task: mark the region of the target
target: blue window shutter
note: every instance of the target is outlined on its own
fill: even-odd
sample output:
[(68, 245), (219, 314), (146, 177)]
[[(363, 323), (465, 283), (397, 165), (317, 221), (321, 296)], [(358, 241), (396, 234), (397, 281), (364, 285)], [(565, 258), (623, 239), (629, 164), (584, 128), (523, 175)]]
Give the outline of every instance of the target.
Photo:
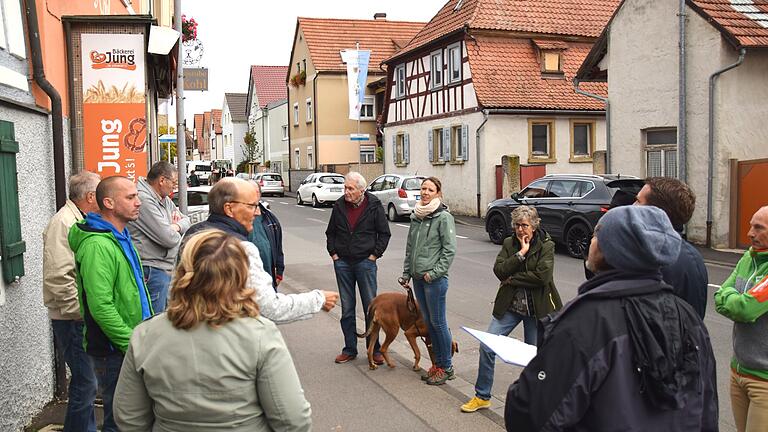
[(403, 152), (404, 154), (403, 158), (405, 163), (408, 164), (409, 162), (410, 156), (409, 158), (410, 149), (409, 134), (405, 133), (404, 136)]
[(462, 159), (465, 161), (469, 160), (468, 159), (468, 125), (464, 124), (466, 125), (462, 125), (461, 130), (461, 139)]
[(451, 127), (444, 127), (442, 130), (443, 138), (442, 143), (443, 141), (443, 149), (442, 147), (443, 155), (443, 160), (448, 163), (451, 159)]
[(18, 278), (24, 275), (23, 255), (26, 249), (25, 243), (22, 239), (21, 232), (16, 155), (19, 150), (19, 146), (15, 139), (14, 124), (7, 121), (0, 121), (0, 254), (2, 258), (2, 272), (3, 278), (6, 283), (14, 282)]
[(433, 151), (433, 131), (429, 129), (428, 134), (428, 138), (427, 142), (428, 152), (429, 161), (431, 162), (435, 161)]

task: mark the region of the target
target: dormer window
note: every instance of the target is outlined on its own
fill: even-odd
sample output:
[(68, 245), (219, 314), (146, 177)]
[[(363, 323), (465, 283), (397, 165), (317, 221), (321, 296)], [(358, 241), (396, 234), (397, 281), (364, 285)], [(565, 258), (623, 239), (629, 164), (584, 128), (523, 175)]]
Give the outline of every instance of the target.
[(544, 78), (563, 78), (563, 65), (564, 61), (563, 56), (568, 47), (567, 43), (559, 40), (543, 39), (533, 39), (532, 41), (538, 52), (540, 57), (541, 71)]
[(542, 72), (549, 73), (562, 73), (562, 52), (558, 51), (550, 50), (542, 51)]

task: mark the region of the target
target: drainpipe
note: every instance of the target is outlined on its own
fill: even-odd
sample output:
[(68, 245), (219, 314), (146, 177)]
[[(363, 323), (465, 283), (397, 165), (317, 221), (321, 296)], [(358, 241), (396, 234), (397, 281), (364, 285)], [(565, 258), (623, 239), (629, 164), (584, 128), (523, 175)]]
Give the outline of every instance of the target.
[(66, 202), (66, 183), (64, 165), (64, 145), (62, 105), (61, 96), (45, 76), (40, 37), (35, 1), (29, 0), (25, 2), (27, 23), (29, 37), (30, 51), (33, 69), (33, 79), (46, 94), (50, 98), (51, 104), (52, 130), (56, 206), (57, 210), (63, 207)]
[(317, 172), (317, 168), (319, 164), (318, 143), (318, 137), (317, 135), (318, 131), (317, 120), (317, 79), (319, 75), (319, 71), (316, 70), (315, 75), (313, 79), (313, 99), (312, 103), (313, 111), (313, 118), (314, 140), (314, 172)]
[(679, 171), (679, 178), (682, 182), (686, 182), (687, 176), (687, 121), (686, 112), (687, 108), (686, 85), (686, 79), (687, 75), (686, 68), (686, 57), (685, 53), (686, 47), (686, 7), (685, 0), (679, 0), (679, 10), (678, 14), (679, 20), (679, 79), (678, 102), (679, 108), (678, 149)]
[(609, 99), (601, 96), (584, 91), (579, 88), (580, 81), (575, 77), (573, 80), (574, 89), (576, 93), (602, 101), (605, 105), (606, 141), (606, 173), (611, 173), (611, 152), (610, 107)]
[(709, 78), (708, 137), (708, 164), (707, 187), (707, 210), (706, 233), (706, 247), (710, 248), (712, 244), (713, 194), (714, 158), (715, 144), (714, 137), (715, 133), (714, 112), (714, 96), (715, 84), (719, 75), (742, 64), (747, 50), (743, 48), (739, 52), (739, 57), (736, 62), (721, 69), (713, 73)]
[(480, 218), (481, 216), (481, 189), (480, 178), (481, 180), (480, 171), (481, 166), (480, 153), (480, 134), (482, 129), (486, 123), (488, 119), (488, 110), (483, 110), (484, 120), (479, 126), (476, 131), (476, 150), (477, 148), (476, 157), (476, 195), (477, 217)]

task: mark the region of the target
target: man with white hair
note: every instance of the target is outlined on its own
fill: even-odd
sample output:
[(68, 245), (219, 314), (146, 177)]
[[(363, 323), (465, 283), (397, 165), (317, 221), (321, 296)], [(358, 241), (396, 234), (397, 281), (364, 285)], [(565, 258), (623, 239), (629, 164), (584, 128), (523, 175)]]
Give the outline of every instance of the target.
[[(345, 363), (357, 357), (357, 340), (355, 324), (356, 295), (355, 284), (359, 288), (363, 309), (367, 312), (368, 306), (377, 293), (377, 259), (381, 257), (386, 250), (391, 234), (380, 199), (365, 190), (367, 184), (365, 179), (360, 173), (352, 171), (345, 176), (344, 195), (335, 202), (326, 232), (327, 240), (327, 250), (333, 261), (342, 307), (341, 327), (344, 338), (344, 349), (335, 359), (335, 363)], [(384, 361), (377, 342), (374, 348), (374, 362), (380, 366)], [(369, 318), (366, 313), (366, 328), (370, 326)]]

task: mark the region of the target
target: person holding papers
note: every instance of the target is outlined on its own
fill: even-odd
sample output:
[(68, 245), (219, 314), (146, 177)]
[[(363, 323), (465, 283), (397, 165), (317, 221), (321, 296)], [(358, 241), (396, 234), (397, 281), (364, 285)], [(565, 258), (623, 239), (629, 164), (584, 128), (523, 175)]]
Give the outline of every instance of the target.
[[(536, 208), (521, 205), (513, 211), (511, 217), (515, 234), (505, 239), (502, 249), (498, 255), (493, 269), (501, 284), (496, 295), (491, 322), (488, 328), (487, 333), (507, 336), (522, 321), (524, 325), (524, 339), (527, 344), (536, 345), (538, 320), (552, 312), (561, 309), (562, 305), (559, 294), (553, 282), (553, 273), (555, 244), (548, 234), (539, 228), (540, 220)], [(487, 346), (481, 343), (478, 372), (475, 388), (475, 396), (461, 407), (462, 412), (472, 412), (490, 407), (491, 392), (493, 384), (496, 354)]]
[(663, 211), (654, 206), (625, 206), (610, 210), (599, 221), (590, 245), (588, 267), (597, 275), (580, 286), (577, 297), (555, 315), (542, 320), (542, 332), (537, 353), (508, 391), (505, 408), (505, 423), (508, 431), (655, 431), (718, 431), (718, 407), (714, 356), (707, 331), (699, 315), (662, 280), (661, 267), (677, 259), (682, 240)]

